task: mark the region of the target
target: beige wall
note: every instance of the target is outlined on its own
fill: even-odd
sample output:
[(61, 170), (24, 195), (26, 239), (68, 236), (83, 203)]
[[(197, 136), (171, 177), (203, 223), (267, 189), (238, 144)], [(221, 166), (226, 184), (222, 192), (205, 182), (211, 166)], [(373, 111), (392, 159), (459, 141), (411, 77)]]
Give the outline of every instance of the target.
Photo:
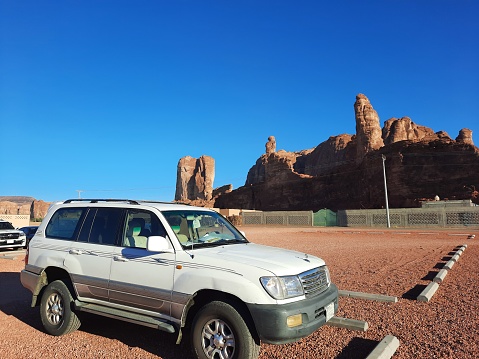
[(30, 215), (16, 215), (2, 214), (4, 215), (0, 215), (0, 219), (10, 222), (16, 228), (24, 227), (25, 226), (29, 226), (30, 222)]

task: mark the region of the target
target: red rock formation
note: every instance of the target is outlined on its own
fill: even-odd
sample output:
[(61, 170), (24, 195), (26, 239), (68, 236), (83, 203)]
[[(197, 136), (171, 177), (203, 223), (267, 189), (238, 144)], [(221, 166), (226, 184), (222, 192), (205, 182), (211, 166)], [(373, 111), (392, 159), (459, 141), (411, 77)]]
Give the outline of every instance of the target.
[(268, 155), (263, 155), (257, 160), (255, 165), (249, 169), (245, 185), (249, 185), (259, 183), (266, 181), (271, 181), (276, 182), (280, 181), (291, 174), (294, 176), (304, 172), (305, 160), (312, 150), (306, 150), (298, 152), (289, 152), (281, 150)]
[(343, 134), (336, 136), (332, 136), (326, 141), (319, 145), (304, 158), (304, 168), (302, 171), (297, 167), (297, 171), (303, 173), (314, 176), (319, 176), (330, 171), (333, 168), (345, 163), (354, 162), (356, 159), (356, 147), (355, 136), (347, 134)]
[(464, 128), (460, 130), (459, 134), (456, 139), (457, 142), (473, 145), (474, 145), (472, 137), (472, 132), (470, 129)]
[(207, 156), (201, 156), (198, 160), (190, 156), (186, 156), (179, 160), (177, 168), (177, 178), (175, 200), (179, 201), (194, 200), (211, 200), (213, 196), (213, 186), (215, 171), (214, 165), (215, 167), (214, 158)]
[(276, 152), (276, 141), (274, 136), (270, 136), (268, 137), (268, 141), (265, 145), (266, 149), (266, 155), (268, 156), (273, 153)]
[(327, 208), (334, 210), (343, 209), (384, 208), (384, 188), (381, 156), (385, 154), (389, 202), (390, 208), (415, 207), (419, 205), (417, 198), (433, 198), (438, 194), (441, 198), (456, 199), (472, 199), (476, 204), (479, 200), (474, 188), (479, 188), (477, 173), (479, 173), (479, 150), (473, 146), (454, 141), (437, 140), (429, 142), (401, 141), (384, 147), (379, 150), (368, 153), (360, 164), (352, 163), (339, 165), (320, 177), (289, 174), (287, 180), (273, 182), (269, 181), (241, 187), (217, 199), (214, 207), (266, 210), (316, 210)]
[(45, 202), (41, 200), (34, 200), (31, 205), (30, 210), (30, 217), (33, 219), (44, 218), (46, 215), (49, 208), (51, 204), (50, 202)]
[(384, 145), (382, 137), (382, 133), (379, 121), (379, 117), (377, 113), (373, 108), (368, 98), (362, 94), (357, 94), (354, 106), (356, 122), (357, 162), (360, 162), (367, 153), (379, 149)]
[(44, 218), (51, 204), (50, 202), (38, 201), (32, 197), (16, 196), (2, 196), (0, 199), (0, 219), (2, 214), (17, 215), (29, 215), (31, 219), (40, 218)]
[(0, 204), (0, 219), (2, 214), (15, 215), (22, 215), (29, 214), (30, 206), (30, 204), (19, 203), (8, 201), (1, 201)]
[(408, 140), (412, 141), (425, 140), (434, 140), (439, 138), (434, 132), (433, 130), (427, 127), (423, 126), (416, 125), (409, 117), (403, 117), (399, 119), (393, 118), (385, 121), (382, 131), (382, 137), (385, 145), (386, 145), (400, 141)]
[(433, 198), (438, 194), (441, 198), (458, 199), (472, 199), (476, 204), (479, 200), (476, 188), (479, 188), (479, 149), (473, 146), (471, 131), (463, 128), (455, 142), (443, 131), (434, 133), (432, 129), (414, 124), (408, 117), (386, 120), (383, 131), (379, 126), (379, 118), (365, 95), (356, 96), (355, 110), (357, 134), (353, 136), (345, 134), (331, 137), (313, 150), (294, 152), (281, 151), (261, 156), (249, 172), (245, 186), (218, 197), (215, 202), (215, 207), (269, 210), (300, 210), (372, 208), (384, 207), (384, 190), (382, 164), (382, 155), (386, 155), (389, 203), (391, 207), (416, 207), (418, 198)]

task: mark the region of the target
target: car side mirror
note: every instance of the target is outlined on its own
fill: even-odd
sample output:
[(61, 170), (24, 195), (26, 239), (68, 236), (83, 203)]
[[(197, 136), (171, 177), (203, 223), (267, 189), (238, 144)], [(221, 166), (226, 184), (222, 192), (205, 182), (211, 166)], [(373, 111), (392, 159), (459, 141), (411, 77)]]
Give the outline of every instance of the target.
[(149, 236), (147, 242), (147, 250), (151, 252), (168, 253), (174, 253), (174, 249), (170, 247), (170, 246), (169, 242), (167, 238), (162, 236)]

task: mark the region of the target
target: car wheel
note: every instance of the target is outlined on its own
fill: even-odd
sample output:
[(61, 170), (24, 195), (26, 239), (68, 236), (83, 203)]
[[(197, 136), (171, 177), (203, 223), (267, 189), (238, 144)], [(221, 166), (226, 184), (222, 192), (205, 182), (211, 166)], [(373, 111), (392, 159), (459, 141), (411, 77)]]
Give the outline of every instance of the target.
[(191, 338), (192, 342), (192, 347), (197, 357), (203, 359), (254, 359), (258, 357), (260, 348), (259, 341), (256, 335), (253, 335), (250, 327), (245, 320), (245, 313), (224, 302), (216, 301), (207, 304), (198, 311), (193, 321)]
[(73, 298), (67, 286), (61, 280), (56, 280), (49, 284), (42, 295), (40, 309), (40, 314), (43, 325), (47, 333), (56, 336), (67, 334), (79, 328), (81, 323), (76, 314), (72, 309)]

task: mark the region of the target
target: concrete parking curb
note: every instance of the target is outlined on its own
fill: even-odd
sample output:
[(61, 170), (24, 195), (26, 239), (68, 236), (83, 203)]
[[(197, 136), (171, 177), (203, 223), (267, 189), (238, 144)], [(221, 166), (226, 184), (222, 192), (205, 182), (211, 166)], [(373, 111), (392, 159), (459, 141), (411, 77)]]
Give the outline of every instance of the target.
[(451, 259), (452, 260), (450, 260), (444, 265), (444, 269), (449, 270), (451, 270), (454, 265), (457, 262), (455, 261)]
[(418, 301), (425, 302), (429, 302), (431, 298), (437, 290), (439, 288), (439, 284), (435, 282), (430, 282), (430, 283), (417, 298)]
[(387, 335), (376, 347), (367, 357), (366, 359), (384, 359), (391, 358), (394, 354), (399, 346), (399, 341), (396, 337), (391, 335)]
[(6, 255), (2, 255), (1, 257), (0, 255), (0, 259), (12, 260), (16, 260), (17, 256)]
[(454, 265), (459, 259), (467, 247), (466, 243), (458, 248), (453, 256), (443, 267), (433, 279), (430, 283), (421, 293), (417, 298), (417, 301), (425, 302), (429, 302), (437, 290), (439, 286), (444, 280), (445, 276), (446, 276), (448, 271), (451, 270)]
[(326, 321), (326, 325), (353, 330), (366, 332), (369, 326), (367, 322), (363, 321), (345, 318), (337, 317), (332, 317), (327, 323)]
[(339, 296), (346, 297), (356, 298), (360, 299), (371, 300), (386, 302), (391, 302), (395, 303), (398, 301), (397, 297), (378, 294), (373, 294), (361, 292), (356, 292), (344, 290), (338, 290)]
[(22, 258), (25, 256), (25, 252), (23, 251), (20, 251), (16, 252), (9, 252), (1, 253), (0, 255), (0, 259), (15, 260), (19, 257), (23, 257)]
[(444, 281), (445, 276), (447, 275), (448, 271), (447, 269), (441, 269), (438, 273), (434, 279), (433, 277), (433, 282), (440, 284)]

